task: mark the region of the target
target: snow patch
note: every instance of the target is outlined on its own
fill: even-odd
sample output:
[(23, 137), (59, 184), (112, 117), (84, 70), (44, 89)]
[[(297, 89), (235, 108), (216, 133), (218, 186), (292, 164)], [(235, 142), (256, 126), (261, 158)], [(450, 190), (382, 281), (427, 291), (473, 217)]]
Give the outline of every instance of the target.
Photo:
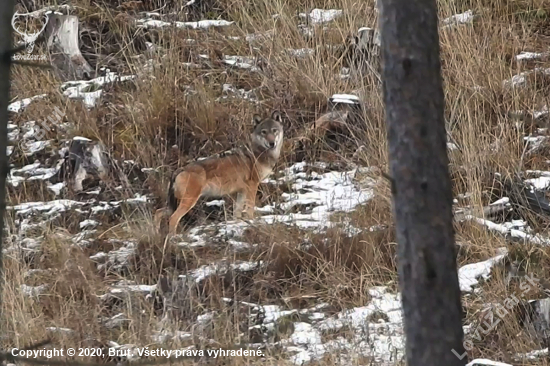
[(318, 8), (312, 10), (309, 14), (304, 13), (300, 13), (299, 16), (304, 19), (308, 19), (313, 24), (320, 24), (329, 22), (342, 16), (343, 14), (343, 10), (333, 9), (323, 10), (325, 9), (316, 9)]
[(504, 247), (499, 249), (500, 254), (485, 261), (474, 263), (468, 264), (463, 266), (459, 269), (458, 274), (460, 286), (461, 291), (466, 292), (471, 292), (474, 286), (476, 286), (481, 278), (485, 279), (485, 280), (489, 278), (491, 271), (494, 266), (502, 261), (507, 254), (507, 249)]
[(22, 112), (32, 101), (45, 98), (48, 94), (41, 94), (32, 97), (23, 99), (19, 101), (14, 102), (8, 105), (8, 108), (7, 108), (9, 112), (18, 113)]
[(82, 100), (85, 106), (89, 109), (95, 107), (103, 92), (102, 87), (107, 84), (119, 81), (125, 81), (135, 79), (136, 75), (119, 76), (113, 72), (107, 72), (106, 76), (102, 76), (91, 80), (69, 81), (62, 84), (60, 88), (64, 95), (69, 98), (72, 99)]

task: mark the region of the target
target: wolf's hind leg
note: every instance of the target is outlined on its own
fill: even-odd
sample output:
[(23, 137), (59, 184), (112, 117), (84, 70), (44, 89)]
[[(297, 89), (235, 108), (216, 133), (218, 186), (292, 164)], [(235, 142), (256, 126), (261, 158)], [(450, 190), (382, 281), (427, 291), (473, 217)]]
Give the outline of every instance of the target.
[[(182, 217), (186, 215), (196, 204), (201, 195), (203, 186), (201, 177), (193, 173), (182, 172), (176, 179), (176, 191), (178, 196), (181, 196), (178, 207), (171, 216), (169, 224), (169, 233), (174, 234)], [(178, 188), (183, 187), (184, 189)]]

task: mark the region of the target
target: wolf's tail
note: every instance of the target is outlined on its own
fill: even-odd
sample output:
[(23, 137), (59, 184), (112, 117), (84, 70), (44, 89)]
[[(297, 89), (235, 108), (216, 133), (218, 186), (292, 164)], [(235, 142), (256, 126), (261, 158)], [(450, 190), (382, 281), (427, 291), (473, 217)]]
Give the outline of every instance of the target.
[(167, 208), (172, 212), (176, 211), (178, 204), (177, 200), (175, 196), (174, 187), (175, 178), (177, 177), (177, 174), (173, 174), (172, 178), (171, 178), (168, 191), (167, 204)]

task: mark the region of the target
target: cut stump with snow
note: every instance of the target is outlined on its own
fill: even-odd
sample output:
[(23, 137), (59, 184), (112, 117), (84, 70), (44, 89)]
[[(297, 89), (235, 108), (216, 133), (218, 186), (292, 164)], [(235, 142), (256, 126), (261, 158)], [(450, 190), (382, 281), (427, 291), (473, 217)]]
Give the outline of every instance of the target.
[(79, 47), (79, 35), (78, 31), (79, 25), (78, 17), (71, 15), (51, 14), (45, 30), (45, 36), (50, 56), (51, 62), (58, 76), (64, 81), (73, 80), (92, 79), (94, 71), (81, 53)]
[(100, 142), (82, 138), (77, 139), (73, 139), (59, 173), (61, 179), (68, 181), (73, 191), (78, 192), (83, 190), (83, 184), (84, 180), (91, 178), (95, 180), (103, 180), (107, 179), (110, 168), (108, 154), (104, 145)]

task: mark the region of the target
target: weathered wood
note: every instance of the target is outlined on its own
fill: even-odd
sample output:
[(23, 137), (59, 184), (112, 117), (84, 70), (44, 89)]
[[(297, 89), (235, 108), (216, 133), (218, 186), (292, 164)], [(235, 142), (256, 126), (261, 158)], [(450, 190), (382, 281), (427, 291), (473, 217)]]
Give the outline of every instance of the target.
[(58, 179), (67, 181), (70, 188), (75, 192), (79, 192), (83, 190), (83, 183), (88, 177), (97, 180), (107, 180), (110, 169), (108, 154), (105, 147), (101, 142), (84, 139), (72, 139), (69, 150), (66, 154), (65, 159), (58, 173)]
[(48, 23), (45, 30), (45, 36), (51, 62), (59, 78), (63, 81), (87, 79), (91, 79), (94, 73), (93, 69), (80, 52), (79, 43), (79, 34), (78, 32), (79, 22), (77, 17), (73, 15), (64, 15), (55, 13), (50, 15)]
[[(480, 216), (484, 218), (489, 218), (498, 214), (512, 209), (510, 204), (506, 203), (499, 203), (483, 207), (482, 211)], [(468, 220), (468, 216), (475, 216), (479, 215), (478, 210), (471, 208), (462, 208), (455, 210), (453, 215), (456, 222), (460, 222)]]
[(461, 296), (458, 280), (453, 228), (451, 179), (449, 175), (444, 116), (444, 99), (439, 51), (437, 8), (436, 0), (383, 0), (380, 11), (383, 72), (382, 76), (389, 148), (389, 166), (392, 179), (393, 208), (396, 225), (398, 247), (399, 279), (402, 295), (406, 341), (407, 366), (466, 365), (468, 355), (464, 352), (463, 339)]

